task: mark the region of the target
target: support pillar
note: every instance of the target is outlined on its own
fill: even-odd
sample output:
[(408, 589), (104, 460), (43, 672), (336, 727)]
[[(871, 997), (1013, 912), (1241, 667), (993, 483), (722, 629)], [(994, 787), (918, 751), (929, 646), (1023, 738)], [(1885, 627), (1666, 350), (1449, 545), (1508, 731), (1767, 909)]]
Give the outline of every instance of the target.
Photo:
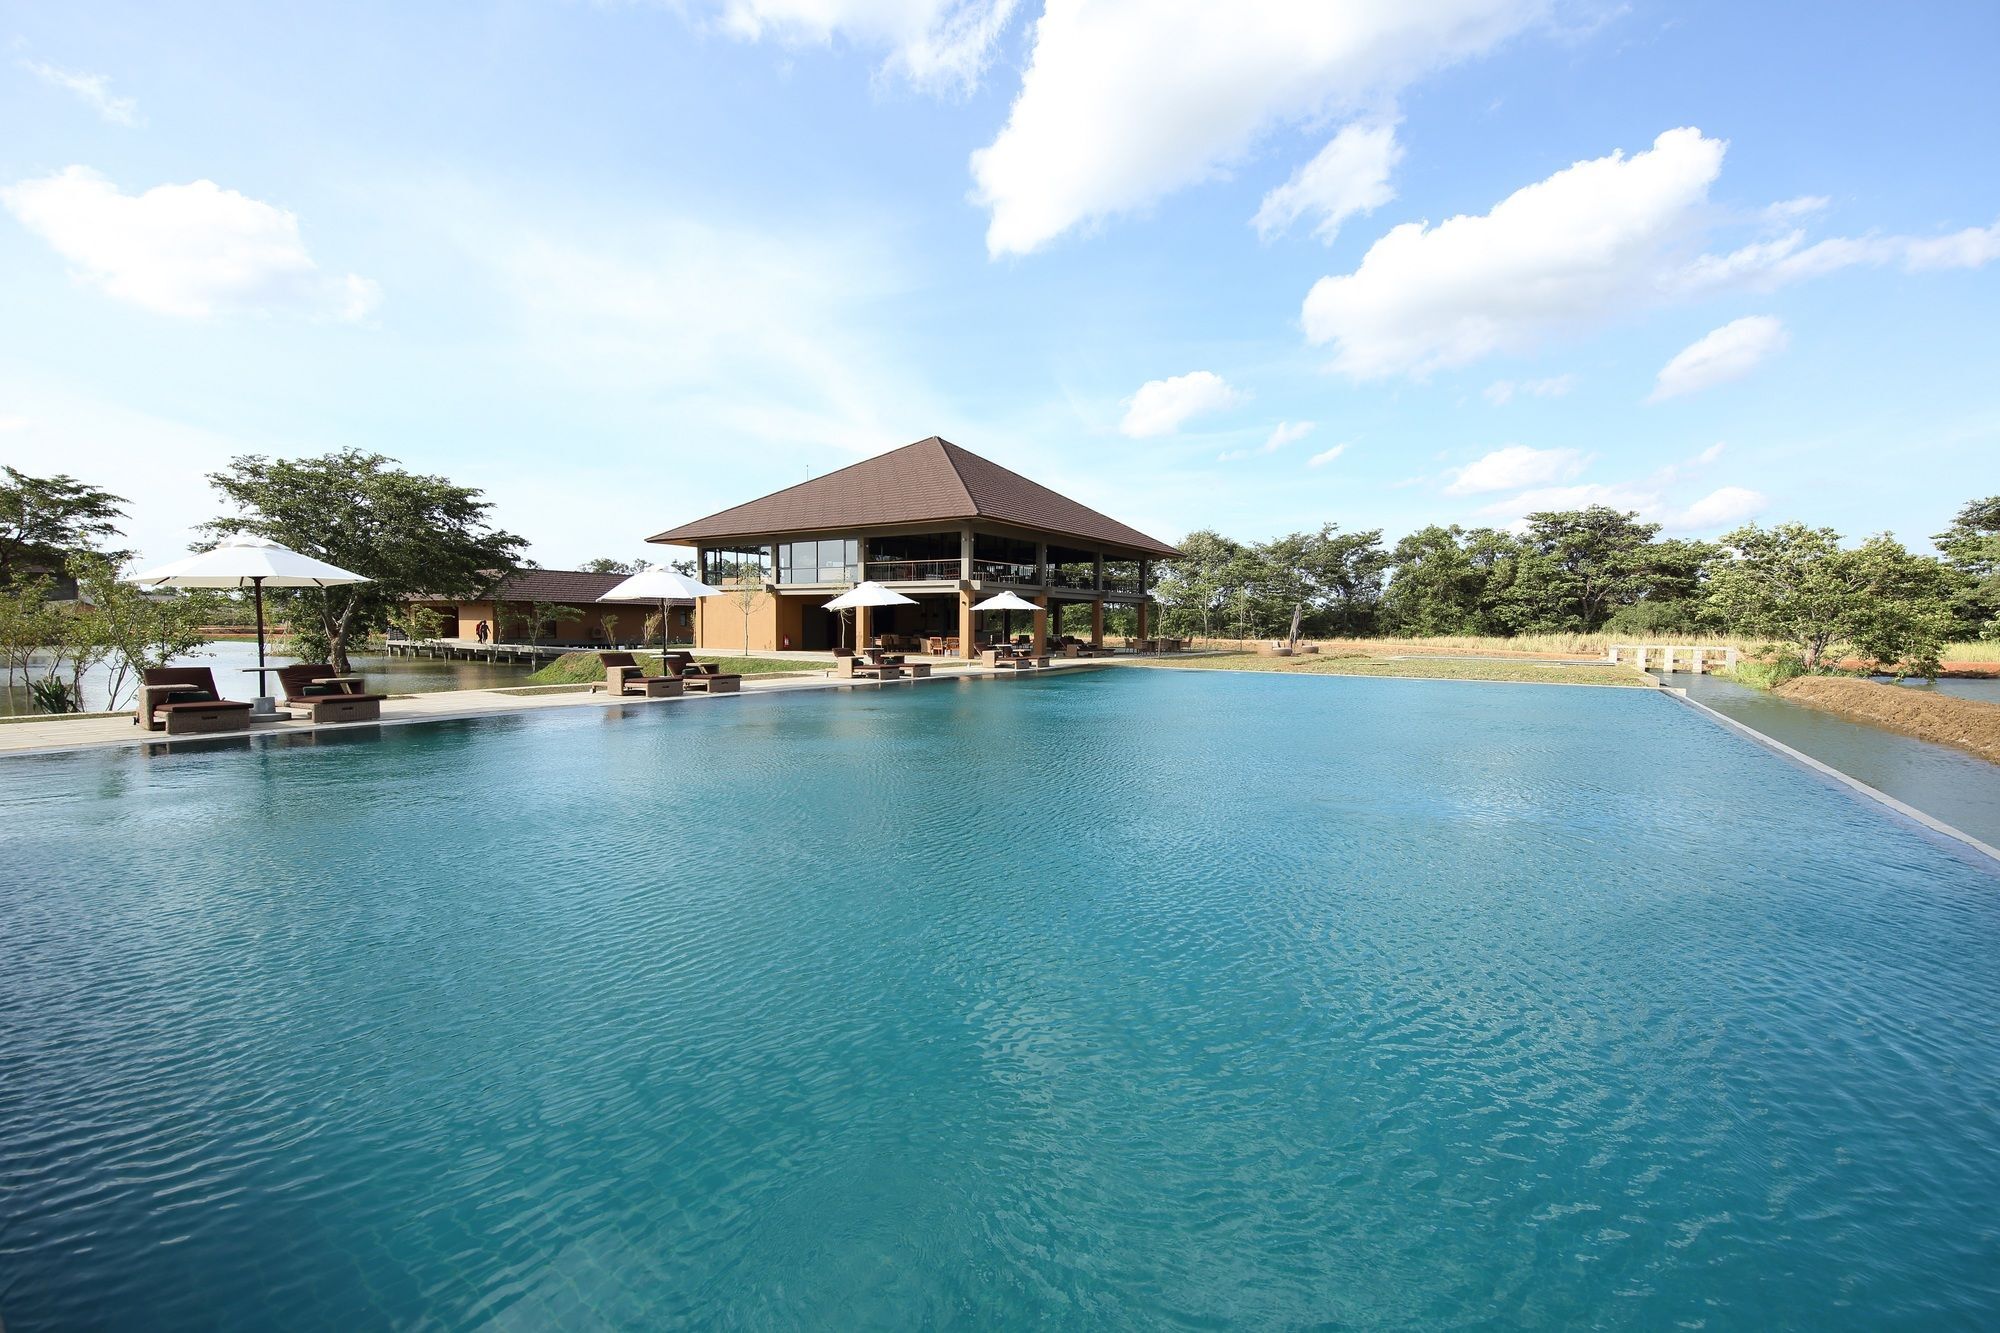
[(1047, 652), (1049, 607), (1049, 597), (1044, 593), (1033, 598), (1038, 608), (1032, 615), (1031, 652), (1038, 657)]
[(1691, 668), (1694, 674), (1706, 674), (1706, 649), (1698, 646), (1692, 649), (1692, 661)]
[(974, 626), (975, 617), (972, 610), (973, 596), (969, 589), (961, 589), (959, 593), (959, 631), (960, 655), (968, 660), (976, 657)]
[(1094, 648), (1102, 648), (1104, 644), (1104, 603), (1100, 598), (1091, 602), (1091, 641)]
[(865, 606), (854, 608), (854, 642), (851, 646), (858, 652), (870, 642), (872, 608)]
[(1142, 600), (1136, 604), (1136, 638), (1143, 639), (1149, 637), (1149, 615), (1150, 605), (1148, 601)]

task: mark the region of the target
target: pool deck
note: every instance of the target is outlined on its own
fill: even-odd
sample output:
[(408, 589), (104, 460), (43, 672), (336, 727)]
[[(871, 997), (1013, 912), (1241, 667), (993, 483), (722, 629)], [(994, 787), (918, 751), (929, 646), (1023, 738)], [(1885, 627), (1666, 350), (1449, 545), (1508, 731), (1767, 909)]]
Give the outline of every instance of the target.
[[(169, 737), (163, 731), (147, 732), (136, 725), (130, 710), (113, 715), (0, 724), (0, 757), (39, 755), (129, 746), (165, 747), (212, 743), (245, 737), (297, 737), (320, 733), (356, 732), (376, 728), (572, 708), (629, 708), (710, 702), (710, 696), (692, 691), (678, 698), (618, 697), (584, 687), (552, 688), (540, 693), (521, 693), (521, 685), (395, 695), (384, 702), (380, 721), (313, 724), (301, 713), (289, 719), (253, 725), (248, 732)], [(928, 683), (907, 677), (888, 683), (867, 679), (834, 678), (824, 659), (799, 662), (801, 670), (818, 672), (815, 676), (784, 675), (769, 680), (751, 674), (742, 679), (740, 695), (806, 690), (905, 688)], [(975, 664), (932, 662), (930, 681), (973, 678), (991, 679), (1050, 673), (1115, 664), (1121, 659), (1082, 658), (1053, 660), (1048, 667), (1033, 670), (991, 669)], [(739, 696), (714, 695), (716, 703)]]

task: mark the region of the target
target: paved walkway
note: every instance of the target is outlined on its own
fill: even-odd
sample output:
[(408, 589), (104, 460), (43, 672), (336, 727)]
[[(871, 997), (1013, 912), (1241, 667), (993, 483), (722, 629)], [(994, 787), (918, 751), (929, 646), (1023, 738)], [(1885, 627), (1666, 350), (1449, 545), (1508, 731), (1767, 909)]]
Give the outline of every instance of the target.
[[(678, 699), (621, 698), (582, 689), (555, 689), (538, 693), (507, 693), (500, 689), (455, 690), (396, 696), (384, 702), (380, 722), (314, 725), (300, 712), (290, 720), (253, 725), (249, 735), (296, 735), (580, 707), (640, 707), (707, 704), (710, 696), (692, 691)], [(111, 716), (0, 723), (0, 757), (124, 746), (186, 744), (230, 738), (211, 735), (168, 738), (164, 732), (147, 732), (135, 725), (130, 712)], [(802, 669), (819, 669), (821, 675), (762, 679), (754, 675), (743, 677), (741, 694), (822, 689), (891, 689), (922, 686), (929, 682), (904, 679), (885, 684), (879, 681), (834, 679), (825, 657), (799, 663)], [(993, 670), (952, 660), (934, 667), (931, 681), (969, 677), (987, 678), (1031, 673)], [(1117, 659), (1055, 659), (1048, 671), (1100, 666)], [(719, 703), (733, 696), (721, 695), (712, 701)]]

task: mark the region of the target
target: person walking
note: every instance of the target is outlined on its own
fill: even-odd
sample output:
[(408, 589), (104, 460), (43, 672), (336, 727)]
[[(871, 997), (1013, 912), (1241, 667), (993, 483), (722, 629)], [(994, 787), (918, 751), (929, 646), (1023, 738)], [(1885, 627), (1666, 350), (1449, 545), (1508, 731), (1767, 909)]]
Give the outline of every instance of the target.
[(476, 640), (482, 646), (487, 642), (489, 634), (488, 622), (482, 619), (476, 624)]

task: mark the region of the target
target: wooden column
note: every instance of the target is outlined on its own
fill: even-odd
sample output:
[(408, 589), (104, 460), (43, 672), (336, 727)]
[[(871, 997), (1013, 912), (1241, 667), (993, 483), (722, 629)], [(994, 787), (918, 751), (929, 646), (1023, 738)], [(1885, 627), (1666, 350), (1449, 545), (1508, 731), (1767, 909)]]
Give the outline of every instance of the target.
[(1047, 651), (1049, 607), (1049, 598), (1047, 594), (1039, 594), (1033, 599), (1039, 608), (1032, 614), (1032, 629), (1031, 650), (1036, 657)]
[(1104, 641), (1104, 603), (1100, 598), (1091, 603), (1092, 616), (1091, 631), (1091, 638), (1093, 647), (1102, 648)]
[(959, 593), (959, 629), (960, 655), (968, 659), (975, 658), (974, 630), (973, 595), (969, 589), (961, 589)]
[(870, 636), (872, 608), (864, 606), (855, 608), (854, 616), (855, 636), (852, 646), (857, 652), (869, 643)]
[(1149, 603), (1143, 600), (1136, 604), (1136, 623), (1137, 631), (1135, 637), (1142, 639), (1148, 637), (1149, 629)]

